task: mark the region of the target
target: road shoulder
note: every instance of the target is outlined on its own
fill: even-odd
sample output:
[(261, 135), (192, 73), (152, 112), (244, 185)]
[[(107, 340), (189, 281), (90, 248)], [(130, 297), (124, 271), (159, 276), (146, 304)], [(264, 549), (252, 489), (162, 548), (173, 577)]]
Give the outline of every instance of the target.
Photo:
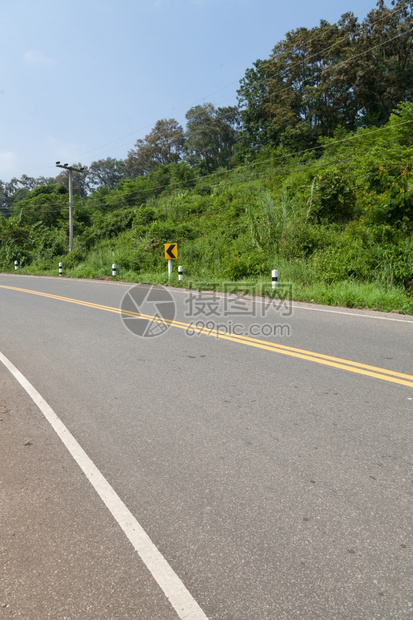
[(177, 618), (166, 599), (113, 519), (38, 409), (4, 367), (0, 365), (0, 552), (2, 559), (0, 578), (0, 618), (61, 619), (91, 619), (158, 618), (163, 620)]

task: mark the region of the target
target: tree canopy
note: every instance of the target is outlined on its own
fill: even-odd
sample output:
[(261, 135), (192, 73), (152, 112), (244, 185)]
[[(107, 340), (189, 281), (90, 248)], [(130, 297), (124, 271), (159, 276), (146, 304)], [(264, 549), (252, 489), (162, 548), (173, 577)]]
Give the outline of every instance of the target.
[(161, 165), (173, 163), (178, 163), (182, 157), (184, 144), (184, 132), (182, 126), (173, 118), (157, 121), (151, 132), (143, 138), (136, 141), (135, 148), (129, 152), (126, 162), (126, 166), (128, 173), (131, 178), (149, 173)]
[[(81, 173), (73, 173), (75, 249), (68, 257), (68, 173), (63, 169), (53, 178), (23, 176), (0, 184), (0, 265), (8, 266), (12, 260), (49, 270), (59, 256), (67, 268), (81, 268), (91, 255), (96, 265), (85, 268), (89, 277), (102, 267), (102, 256), (135, 273), (163, 269), (162, 243), (179, 240), (182, 254), (197, 276), (207, 272), (214, 277), (245, 278), (266, 272), (286, 260), (299, 281), (322, 281), (328, 286), (345, 280), (378, 285), (404, 287), (405, 295), (413, 295), (413, 40), (413, 0), (392, 0), (390, 7), (380, 0), (361, 23), (350, 11), (334, 24), (323, 21), (315, 28), (296, 28), (275, 45), (268, 58), (255, 61), (240, 81), (237, 106), (217, 107), (209, 102), (188, 109), (184, 127), (174, 118), (159, 120), (143, 139), (138, 139), (125, 159), (105, 158), (93, 162)], [(405, 306), (413, 312), (413, 301)]]
[(269, 59), (256, 61), (252, 69), (248, 69), (240, 84), (238, 94), (243, 124), (242, 144), (252, 147), (285, 144), (297, 149), (315, 145), (319, 137), (331, 136), (338, 125), (349, 129), (386, 123), (398, 103), (411, 100), (413, 92), (413, 4), (412, 0), (392, 0), (392, 8), (387, 7), (381, 0), (360, 24), (352, 13), (344, 14), (336, 25), (322, 20), (319, 26), (311, 29), (301, 28), (287, 33), (284, 40), (276, 44)]
[[(318, 26), (311, 28), (300, 27), (287, 33), (274, 47), (268, 58), (256, 60), (240, 80), (237, 106), (216, 107), (210, 102), (195, 106), (187, 111), (185, 128), (174, 118), (159, 119), (146, 137), (137, 140), (125, 159), (109, 157), (92, 162), (82, 175), (74, 175), (74, 193), (85, 198), (91, 192), (102, 188), (115, 189), (119, 183), (152, 173), (159, 167), (186, 162), (197, 174), (204, 175), (254, 159), (267, 149), (282, 147), (291, 152), (298, 152), (315, 147), (321, 139), (333, 136), (339, 127), (348, 132), (371, 126), (383, 126), (400, 103), (411, 101), (413, 94), (413, 0), (392, 0), (388, 7), (383, 0), (378, 0), (376, 5), (361, 22), (351, 12), (345, 13), (334, 25), (322, 20)], [(0, 181), (0, 212), (9, 216), (14, 202), (22, 200), (30, 190), (41, 185), (61, 184), (67, 187), (67, 173), (62, 171), (54, 178), (34, 178), (24, 175), (7, 183)]]

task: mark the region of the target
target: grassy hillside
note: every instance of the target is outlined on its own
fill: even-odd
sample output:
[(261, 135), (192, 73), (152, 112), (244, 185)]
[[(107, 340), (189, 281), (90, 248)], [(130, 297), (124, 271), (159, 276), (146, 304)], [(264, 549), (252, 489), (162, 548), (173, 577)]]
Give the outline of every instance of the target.
[[(385, 126), (349, 133), (339, 128), (332, 139), (325, 139), (315, 148), (295, 154), (281, 147), (264, 149), (252, 163), (200, 177), (185, 163), (162, 166), (148, 175), (121, 182), (114, 190), (102, 187), (85, 198), (75, 197), (74, 251), (67, 254), (68, 194), (61, 186), (51, 185), (34, 189), (22, 200), (15, 202), (10, 218), (0, 217), (0, 266), (3, 271), (14, 271), (13, 260), (19, 260), (22, 273), (57, 274), (58, 262), (62, 261), (65, 275), (91, 278), (111, 275), (111, 264), (116, 262), (119, 280), (167, 283), (167, 270), (162, 244), (169, 242), (179, 243), (179, 263), (185, 271), (184, 285), (222, 286), (230, 281), (242, 289), (260, 281), (265, 287), (264, 292), (271, 293), (271, 269), (278, 269), (280, 285), (291, 285), (294, 299), (347, 306), (413, 313), (413, 142), (411, 136), (413, 105), (401, 105)], [(177, 284), (176, 268), (171, 283)]]

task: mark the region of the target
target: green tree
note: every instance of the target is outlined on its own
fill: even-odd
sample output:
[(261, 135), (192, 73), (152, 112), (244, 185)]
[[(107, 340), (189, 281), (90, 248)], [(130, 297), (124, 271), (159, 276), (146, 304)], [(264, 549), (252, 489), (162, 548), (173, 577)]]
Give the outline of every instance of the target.
[(14, 204), (12, 208), (12, 215), (19, 218), (19, 221), (26, 226), (37, 224), (41, 224), (49, 228), (60, 225), (63, 220), (67, 222), (68, 198), (68, 191), (63, 185), (48, 185), (34, 188), (25, 199)]
[(135, 149), (129, 152), (126, 162), (126, 168), (128, 176), (132, 178), (146, 174), (156, 169), (156, 166), (179, 162), (182, 157), (185, 138), (183, 129), (175, 119), (164, 119), (157, 122), (151, 132), (143, 139), (139, 139), (135, 144)]
[(338, 124), (353, 130), (357, 113), (354, 94), (342, 71), (335, 69), (340, 67), (352, 48), (351, 35), (356, 27), (353, 14), (349, 13), (341, 19), (340, 24), (331, 25), (323, 20), (318, 27), (310, 29), (303, 28), (287, 33), (285, 40), (275, 46), (269, 64), (271, 75), (268, 83), (269, 99), (267, 106), (275, 127), (283, 135), (282, 142), (289, 143), (297, 149), (315, 144), (320, 136), (331, 136)]
[(203, 171), (209, 173), (218, 167), (230, 165), (239, 129), (240, 117), (238, 109), (234, 107), (215, 108), (211, 102), (191, 108), (186, 114), (187, 124), (185, 149), (188, 162)]
[(379, 125), (387, 122), (393, 109), (402, 101), (410, 101), (413, 95), (413, 41), (412, 37), (413, 19), (413, 0), (392, 0), (392, 9), (385, 6), (383, 0), (379, 0), (377, 8), (371, 11), (362, 23), (356, 47), (357, 57), (345, 68), (353, 78), (353, 84), (362, 121), (364, 125), (374, 124)]
[(109, 157), (107, 158), (92, 162), (88, 169), (87, 181), (89, 188), (95, 188), (102, 187), (115, 188), (119, 182), (126, 178), (126, 164), (124, 160), (120, 160)]
[(18, 180), (14, 178), (11, 181), (6, 183), (0, 180), (0, 213), (7, 217), (10, 215), (11, 208), (13, 204), (13, 198), (17, 189)]
[(342, 16), (338, 24), (331, 25), (323, 20), (319, 26), (311, 29), (301, 28), (287, 33), (285, 39), (277, 44), (268, 60), (255, 62), (253, 69), (247, 71), (238, 93), (239, 104), (242, 110), (243, 130), (241, 134), (241, 143), (244, 147), (261, 148), (268, 145), (286, 144), (296, 149), (304, 148), (316, 144), (318, 136), (330, 136), (338, 125), (351, 129), (355, 127), (357, 112), (354, 94), (344, 72), (338, 69), (351, 52), (357, 31), (357, 24), (352, 12)]
[[(72, 166), (78, 169), (85, 168), (84, 172), (80, 173), (76, 171), (72, 173), (73, 195), (79, 196), (83, 198), (87, 197), (89, 191), (88, 182), (88, 173), (87, 168), (80, 163), (76, 163)], [(62, 169), (62, 170), (53, 180), (52, 184), (57, 185), (61, 185), (68, 190), (69, 182), (68, 172)]]
[(360, 25), (352, 12), (344, 14), (335, 25), (322, 20), (319, 26), (311, 29), (301, 28), (287, 33), (284, 39), (275, 46), (269, 59), (257, 61), (241, 81), (238, 97), (243, 123), (239, 147), (243, 151), (281, 144), (297, 150), (314, 146), (320, 137), (332, 136), (339, 126), (351, 131), (360, 126), (385, 124), (398, 103), (411, 100), (413, 93), (413, 0), (392, 0), (392, 8), (386, 7), (383, 0), (379, 0), (375, 8)]
[(268, 83), (269, 73), (269, 64), (267, 60), (257, 60), (251, 68), (247, 70), (244, 77), (240, 83), (240, 87), (237, 92), (242, 125), (237, 146), (237, 150), (243, 154), (254, 152), (265, 146), (272, 144), (277, 144), (279, 140), (279, 133), (274, 126), (268, 105), (269, 101)]

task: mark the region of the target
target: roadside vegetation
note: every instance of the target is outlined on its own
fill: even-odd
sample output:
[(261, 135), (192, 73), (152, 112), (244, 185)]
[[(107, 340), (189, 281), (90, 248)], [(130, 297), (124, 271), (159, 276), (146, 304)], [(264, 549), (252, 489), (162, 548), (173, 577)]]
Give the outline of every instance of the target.
[[(0, 184), (0, 269), (11, 272), (17, 259), (20, 273), (58, 275), (58, 262), (62, 262), (64, 275), (83, 278), (110, 277), (112, 263), (117, 265), (117, 278), (133, 282), (168, 282), (163, 245), (169, 242), (178, 243), (179, 263), (184, 268), (184, 285), (220, 288), (230, 282), (242, 291), (259, 284), (263, 292), (271, 295), (271, 269), (277, 269), (281, 292), (291, 285), (294, 300), (413, 314), (413, 88), (412, 1), (396, 0), (389, 9), (381, 0), (361, 25), (350, 12), (334, 25), (324, 22), (312, 30), (302, 28), (287, 34), (285, 40), (276, 45), (270, 59), (257, 61), (240, 82), (238, 107), (216, 108), (211, 103), (188, 110), (185, 130), (173, 119), (159, 121), (143, 141), (139, 139), (125, 160), (108, 159), (92, 163), (84, 175), (75, 175), (74, 218), (74, 250), (68, 254), (68, 192), (65, 172), (52, 179), (24, 177)], [(170, 282), (178, 286), (176, 270)]]

